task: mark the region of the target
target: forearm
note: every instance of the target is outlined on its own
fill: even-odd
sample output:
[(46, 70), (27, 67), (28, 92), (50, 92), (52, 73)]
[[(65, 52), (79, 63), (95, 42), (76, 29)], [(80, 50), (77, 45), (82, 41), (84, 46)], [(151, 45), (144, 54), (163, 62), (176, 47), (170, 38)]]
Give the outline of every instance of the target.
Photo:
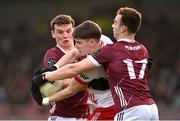
[(77, 92), (78, 91), (71, 90), (71, 89), (67, 87), (68, 88), (66, 88), (62, 90), (57, 92), (49, 97), (50, 102), (55, 102), (60, 101), (64, 99), (68, 98), (76, 94)]
[(74, 89), (70, 87), (72, 86), (69, 86), (64, 89), (60, 91), (59, 91), (52, 95), (48, 97), (43, 98), (42, 103), (42, 105), (46, 106), (50, 104), (50, 102), (55, 102), (63, 100), (70, 97), (74, 95), (79, 91), (77, 90), (72, 90)]
[(83, 90), (81, 89), (83, 89), (88, 86), (85, 84), (83, 84), (83, 85), (78, 82), (72, 78), (71, 81), (69, 81), (67, 82), (68, 86), (62, 90), (57, 92), (58, 93), (56, 93), (49, 97), (50, 102), (55, 102), (60, 101), (64, 99), (68, 98), (76, 94), (78, 92)]
[(55, 71), (51, 72), (46, 72), (45, 77), (45, 79), (49, 81), (60, 80), (67, 78), (70, 78), (75, 76), (83, 72), (85, 72), (95, 69), (96, 67), (90, 60), (86, 59), (83, 60), (77, 63), (69, 64), (66, 65), (62, 67)]
[(55, 71), (51, 72), (46, 72), (45, 74), (45, 78), (47, 81), (62, 80), (64, 79), (73, 77), (79, 73), (76, 73), (76, 71), (73, 71), (73, 69), (72, 64), (67, 64), (69, 65), (66, 65), (60, 68)]
[(79, 53), (77, 49), (74, 49), (70, 51), (63, 56), (55, 65), (58, 65), (58, 67), (61, 67), (67, 64), (75, 62), (75, 61), (79, 55)]

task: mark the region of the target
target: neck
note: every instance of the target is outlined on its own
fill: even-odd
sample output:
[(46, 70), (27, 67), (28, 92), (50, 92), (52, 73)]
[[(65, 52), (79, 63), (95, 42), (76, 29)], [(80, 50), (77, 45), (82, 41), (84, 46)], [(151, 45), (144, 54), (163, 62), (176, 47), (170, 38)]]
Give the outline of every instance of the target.
[(118, 40), (125, 38), (125, 39), (134, 40), (135, 34), (130, 34), (124, 33), (126, 34), (120, 34), (122, 35), (116, 38)]
[(94, 45), (91, 50), (90, 54), (94, 53), (94, 51), (95, 51), (102, 47), (101, 44), (102, 43), (98, 43)]
[(61, 48), (66, 52), (67, 52), (75, 48), (73, 45), (66, 46), (58, 45), (57, 46)]

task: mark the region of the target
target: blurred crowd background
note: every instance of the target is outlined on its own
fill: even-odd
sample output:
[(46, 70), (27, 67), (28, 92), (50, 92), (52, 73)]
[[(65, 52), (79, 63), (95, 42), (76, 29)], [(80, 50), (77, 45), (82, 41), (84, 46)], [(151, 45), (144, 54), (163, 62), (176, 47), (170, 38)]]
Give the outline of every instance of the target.
[(42, 107), (37, 105), (31, 96), (30, 89), (31, 80), (33, 72), (38, 68), (42, 67), (42, 62), (46, 49), (47, 49), (55, 45), (55, 41), (51, 38), (50, 29), (50, 22), (52, 18), (59, 14), (70, 14), (75, 20), (77, 25), (85, 20), (92, 20), (98, 23), (101, 27), (104, 34), (110, 37), (114, 40), (112, 34), (112, 23), (118, 8), (124, 6), (134, 7), (142, 13), (143, 19), (141, 28), (136, 37), (136, 39), (142, 42), (149, 50), (150, 56), (154, 58), (153, 66), (149, 74), (149, 83), (152, 93), (159, 108), (160, 120), (172, 119), (173, 120), (180, 119), (180, 43), (180, 39), (179, 35), (180, 31), (180, 17), (179, 13), (180, 9), (180, 0), (174, 0), (173, 1), (167, 0), (100, 0), (38, 0), (25, 1), (23, 0), (0, 0), (0, 16), (1, 14), (0, 23), (0, 119), (47, 119), (49, 107)]

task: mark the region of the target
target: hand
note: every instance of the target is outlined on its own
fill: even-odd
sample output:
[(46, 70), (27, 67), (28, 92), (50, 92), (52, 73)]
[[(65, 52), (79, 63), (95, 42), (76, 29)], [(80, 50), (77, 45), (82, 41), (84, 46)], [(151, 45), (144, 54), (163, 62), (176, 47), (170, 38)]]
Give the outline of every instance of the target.
[(58, 65), (54, 64), (56, 65), (54, 65), (50, 67), (45, 68), (41, 68), (37, 70), (34, 72), (34, 76), (40, 74), (44, 73), (48, 71), (54, 71), (58, 69)]
[(32, 87), (33, 89), (40, 88), (38, 87), (47, 81), (45, 78), (45, 74), (39, 74), (35, 76), (32, 78)]
[[(43, 98), (38, 87), (36, 88), (31, 87), (31, 89), (32, 95), (37, 104), (42, 106), (42, 102)], [(33, 86), (33, 85), (32, 84), (32, 86)]]
[(149, 57), (148, 60), (148, 64), (147, 65), (149, 71), (152, 67), (153, 58)]

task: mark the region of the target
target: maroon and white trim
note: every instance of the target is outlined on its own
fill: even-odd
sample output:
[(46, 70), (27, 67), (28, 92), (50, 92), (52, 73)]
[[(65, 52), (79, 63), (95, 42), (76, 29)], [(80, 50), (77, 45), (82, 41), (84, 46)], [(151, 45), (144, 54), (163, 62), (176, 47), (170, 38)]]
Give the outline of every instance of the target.
[(87, 57), (94, 65), (98, 67), (102, 65), (100, 64), (94, 59), (92, 55), (88, 55)]
[(126, 99), (125, 99), (121, 89), (119, 86), (114, 86), (115, 91), (120, 100), (121, 107), (123, 107), (127, 106), (128, 103), (127, 103)]

